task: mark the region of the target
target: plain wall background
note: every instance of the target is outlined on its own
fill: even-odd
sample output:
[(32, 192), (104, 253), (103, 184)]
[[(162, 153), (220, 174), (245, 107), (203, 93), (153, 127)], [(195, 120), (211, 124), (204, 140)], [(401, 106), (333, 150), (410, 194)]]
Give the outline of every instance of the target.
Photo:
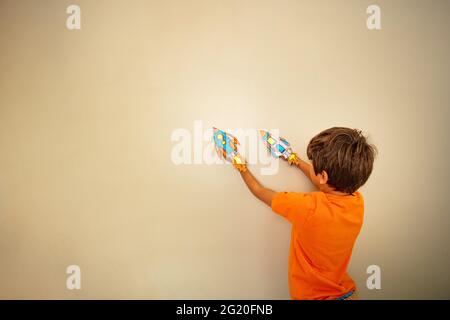
[[(288, 299), (287, 264), (291, 226), (251, 196), (237, 174), (229, 166), (175, 165), (171, 162), (171, 133), (179, 127), (193, 131), (194, 120), (224, 128), (279, 128), (303, 157), (309, 139), (323, 129), (337, 125), (361, 128), (380, 150), (372, 176), (362, 190), (366, 203), (365, 221), (349, 267), (364, 299), (450, 298), (449, 201), (448, 195), (450, 39), (449, 1), (273, 1), (258, 0), (126, 1), (34, 1), (0, 0), (0, 298), (199, 298)], [(277, 176), (260, 176), (257, 164), (251, 167), (264, 184), (279, 191), (305, 191), (313, 189), (301, 172), (282, 164)], [(80, 265), (82, 273), (82, 291), (70, 291), (65, 288), (67, 265)], [(366, 9), (371, 3), (381, 6), (382, 31), (369, 31), (366, 27)], [(66, 30), (66, 7), (72, 3), (81, 6), (82, 30)], [(382, 290), (366, 290), (366, 268), (374, 263), (382, 269)]]

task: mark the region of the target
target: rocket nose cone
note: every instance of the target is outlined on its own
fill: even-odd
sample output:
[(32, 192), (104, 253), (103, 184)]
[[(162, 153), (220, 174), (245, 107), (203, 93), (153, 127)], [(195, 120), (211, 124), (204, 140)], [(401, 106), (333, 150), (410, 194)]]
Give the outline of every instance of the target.
[(267, 131), (263, 130), (259, 130), (260, 136), (262, 137), (266, 135), (267, 133)]

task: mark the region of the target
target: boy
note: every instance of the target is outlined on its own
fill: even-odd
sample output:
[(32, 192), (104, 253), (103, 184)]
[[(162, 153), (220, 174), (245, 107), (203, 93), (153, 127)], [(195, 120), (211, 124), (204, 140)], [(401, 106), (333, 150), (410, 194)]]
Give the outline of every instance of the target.
[(318, 189), (318, 191), (307, 193), (284, 192), (278, 193), (262, 186), (246, 168), (240, 171), (243, 180), (254, 195), (292, 223), (291, 239), (288, 274), (291, 299), (356, 299), (355, 284), (346, 271), (351, 255), (353, 246), (362, 226), (364, 206), (363, 197), (357, 190), (366, 182), (372, 171), (376, 148), (368, 143), (359, 130), (340, 127), (335, 127), (326, 130), (313, 137), (307, 148), (307, 155), (312, 165), (296, 157), (294, 163), (312, 182)]

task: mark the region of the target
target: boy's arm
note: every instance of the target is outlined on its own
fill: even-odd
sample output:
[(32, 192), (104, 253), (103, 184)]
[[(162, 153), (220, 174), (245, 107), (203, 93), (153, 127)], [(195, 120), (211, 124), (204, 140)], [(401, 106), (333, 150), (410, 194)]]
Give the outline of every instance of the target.
[(310, 164), (304, 161), (298, 157), (297, 156), (297, 161), (295, 165), (310, 179), (311, 179), (310, 174)]
[[(295, 154), (295, 160), (289, 163), (292, 164), (293, 164), (303, 172), (308, 179), (310, 179), (313, 184), (314, 184), (314, 182), (311, 178), (310, 168), (311, 166), (312, 165), (307, 162), (306, 162), (301, 159)], [(279, 157), (284, 160), (286, 160), (282, 157)]]
[(242, 178), (253, 195), (254, 195), (263, 202), (269, 206), (271, 206), (272, 200), (276, 193), (275, 191), (269, 189), (262, 186), (250, 172), (248, 169), (240, 173), (242, 177)]

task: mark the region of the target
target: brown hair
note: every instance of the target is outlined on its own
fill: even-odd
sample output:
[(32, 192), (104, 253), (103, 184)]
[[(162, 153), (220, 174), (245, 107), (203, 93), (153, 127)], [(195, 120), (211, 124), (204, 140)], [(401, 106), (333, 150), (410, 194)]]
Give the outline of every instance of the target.
[(328, 180), (327, 184), (339, 191), (348, 193), (352, 193), (359, 189), (367, 180), (372, 172), (374, 159), (377, 151), (375, 146), (368, 144), (360, 130), (341, 127), (334, 127), (323, 131), (311, 139), (307, 149), (307, 156), (312, 162), (314, 170), (316, 174), (326, 171), (328, 176)]

